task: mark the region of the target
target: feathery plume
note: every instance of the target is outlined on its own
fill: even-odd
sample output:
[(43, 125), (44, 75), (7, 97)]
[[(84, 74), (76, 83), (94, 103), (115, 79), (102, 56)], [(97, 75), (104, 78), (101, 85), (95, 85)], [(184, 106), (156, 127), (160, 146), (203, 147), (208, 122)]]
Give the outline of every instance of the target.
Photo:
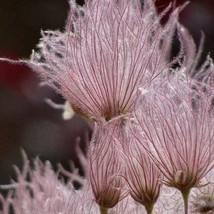
[(132, 198), (136, 201), (144, 206), (148, 214), (152, 213), (155, 204), (159, 196), (161, 184), (160, 180), (161, 178), (161, 174), (158, 168), (157, 168), (149, 157), (135, 141), (135, 139), (129, 137), (127, 142), (130, 142), (125, 146), (124, 157), (126, 165), (126, 172), (124, 176), (129, 187), (129, 191)]
[(124, 181), (120, 175), (123, 174), (123, 170), (124, 166), (119, 153), (114, 136), (115, 129), (115, 125), (111, 123), (110, 124), (98, 123), (89, 149), (88, 157), (89, 159), (89, 165), (88, 176), (95, 199), (100, 208), (102, 214), (107, 212), (108, 209), (113, 207), (121, 200), (126, 196), (124, 189), (125, 185)]
[(178, 10), (175, 11), (164, 26), (160, 25), (160, 20), (169, 9), (170, 5), (160, 16), (156, 14), (154, 4), (152, 0), (145, 0), (143, 8), (139, 0), (88, 0), (83, 8), (78, 7), (73, 1), (70, 1), (71, 7), (64, 32), (54, 31), (46, 31), (42, 32), (42, 37), (38, 46), (39, 50), (31, 55), (31, 59), (28, 63), (40, 76), (49, 85), (54, 88), (68, 100), (74, 110), (81, 114), (93, 119), (98, 120), (102, 118), (109, 120), (117, 116), (129, 113), (133, 111), (137, 91), (140, 86), (147, 88), (151, 82), (159, 76), (164, 69), (168, 69), (168, 60), (173, 34), (176, 27)]
[[(185, 80), (180, 74), (173, 76), (173, 83), (168, 78), (167, 86), (162, 92), (159, 87), (159, 90), (149, 94), (144, 94), (143, 103), (144, 101), (144, 108), (139, 109), (136, 113), (136, 124), (131, 133), (134, 135), (139, 144), (145, 149), (161, 171), (164, 176), (163, 182), (168, 186), (176, 188), (181, 191), (184, 197), (188, 197), (189, 192), (193, 187), (197, 187), (201, 185), (201, 179), (213, 168), (214, 162), (214, 131), (213, 127), (214, 119), (214, 112), (210, 98), (211, 92), (211, 87), (208, 94), (203, 91), (203, 87), (197, 87), (197, 90), (192, 88), (197, 81), (188, 79), (188, 76)], [(166, 88), (168, 89), (168, 93), (165, 92)]]

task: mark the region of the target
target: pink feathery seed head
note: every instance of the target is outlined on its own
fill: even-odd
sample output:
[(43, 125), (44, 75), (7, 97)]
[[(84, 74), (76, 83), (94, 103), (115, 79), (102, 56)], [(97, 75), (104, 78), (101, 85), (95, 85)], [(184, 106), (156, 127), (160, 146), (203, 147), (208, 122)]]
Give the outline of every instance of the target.
[[(208, 54), (207, 58), (200, 66), (200, 59), (203, 49), (204, 40), (204, 36), (202, 33), (200, 44), (198, 48), (198, 50), (192, 37), (189, 33), (187, 29), (179, 23), (177, 23), (177, 27), (178, 37), (180, 41), (181, 51), (183, 53), (176, 69), (176, 71), (182, 74), (185, 78), (189, 77), (189, 81), (196, 84), (195, 85), (191, 87), (198, 90), (197, 87), (202, 87), (206, 88), (207, 91), (209, 87), (213, 88), (214, 86), (214, 68), (213, 61)], [(198, 81), (193, 81), (193, 79), (197, 80)]]
[(124, 190), (125, 183), (123, 179), (120, 175), (123, 174), (124, 169), (124, 165), (120, 156), (119, 148), (117, 148), (114, 137), (113, 136), (115, 127), (112, 127), (112, 124), (104, 124), (98, 123), (95, 130), (94, 136), (90, 145), (88, 154), (89, 164), (88, 177), (95, 199), (97, 203), (101, 208), (108, 209), (114, 207), (119, 201), (123, 199), (126, 195), (125, 188)]
[(31, 59), (28, 63), (50, 86), (54, 88), (65, 97), (76, 111), (90, 118), (97, 120), (104, 118), (108, 120), (127, 113), (132, 113), (136, 97), (136, 93), (140, 85), (146, 88), (166, 69), (168, 70), (170, 62), (168, 60), (171, 47), (172, 39), (177, 22), (178, 10), (174, 11), (164, 26), (160, 25), (160, 20), (169, 9), (170, 5), (162, 14), (157, 15), (153, 0), (145, 0), (143, 7), (139, 0), (88, 0), (82, 8), (76, 5), (75, 1), (70, 1), (71, 6), (67, 23), (64, 32), (54, 31), (48, 31), (42, 32), (42, 37), (38, 46), (38, 51), (32, 54)]
[(190, 190), (191, 188), (199, 186), (202, 178), (213, 168), (214, 160), (214, 131), (213, 127), (214, 121), (214, 113), (212, 104), (210, 101), (210, 94), (205, 93), (202, 87), (201, 89), (199, 87), (195, 90), (191, 88), (192, 84), (181, 79), (180, 82), (174, 85), (168, 86), (169, 93), (161, 93), (160, 89), (153, 94), (148, 95), (144, 94), (144, 108), (142, 108), (135, 114), (136, 118), (135, 125), (131, 132), (142, 147), (147, 150), (149, 154), (164, 175), (164, 183), (169, 186), (174, 187), (182, 191)]
[(30, 213), (35, 214), (44, 213), (42, 214), (58, 213), (71, 214), (69, 213), (82, 214), (87, 212), (80, 212), (86, 204), (74, 188), (72, 184), (73, 180), (82, 180), (81, 176), (73, 175), (71, 181), (68, 177), (68, 182), (64, 183), (62, 179), (59, 179), (59, 174), (53, 170), (51, 164), (47, 161), (44, 165), (38, 158), (34, 160), (33, 168), (31, 167), (27, 158), (26, 154), (22, 151), (24, 163), (22, 171), (15, 167), (15, 170), (17, 178), (16, 181), (12, 181), (10, 185), (6, 185), (0, 186), (1, 189), (10, 189), (8, 196), (4, 199), (2, 195), (0, 195), (0, 202), (1, 206), (0, 211), (1, 214), (7, 214), (11, 213), (18, 214), (28, 214)]
[(135, 140), (130, 137), (128, 142), (132, 142), (126, 147), (128, 147), (124, 154), (124, 155), (126, 162), (126, 170), (125, 177), (130, 190), (130, 194), (134, 200), (138, 202), (144, 206), (147, 211), (147, 213), (152, 213), (153, 208), (159, 196), (161, 184), (160, 180), (162, 176), (159, 170), (154, 164), (147, 154), (142, 150), (138, 144), (136, 144)]

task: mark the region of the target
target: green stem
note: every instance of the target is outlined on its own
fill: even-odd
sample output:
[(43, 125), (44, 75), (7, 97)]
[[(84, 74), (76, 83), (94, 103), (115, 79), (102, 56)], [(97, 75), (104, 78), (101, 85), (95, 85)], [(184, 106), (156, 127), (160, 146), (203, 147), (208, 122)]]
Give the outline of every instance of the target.
[(190, 190), (190, 189), (182, 191), (181, 192), (184, 202), (184, 213), (187, 214), (188, 214), (188, 201)]
[(154, 204), (152, 203), (147, 203), (149, 204), (145, 205), (145, 207), (147, 214), (152, 214)]
[(100, 208), (100, 214), (108, 214), (108, 209), (101, 207)]

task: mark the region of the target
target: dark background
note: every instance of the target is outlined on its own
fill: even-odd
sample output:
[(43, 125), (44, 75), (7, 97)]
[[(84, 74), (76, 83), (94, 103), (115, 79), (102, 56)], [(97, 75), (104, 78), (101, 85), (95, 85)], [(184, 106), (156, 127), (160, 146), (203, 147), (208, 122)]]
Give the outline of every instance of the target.
[[(66, 166), (69, 159), (75, 159), (75, 146), (79, 135), (81, 138), (81, 144), (84, 149), (84, 142), (89, 132), (88, 126), (79, 116), (75, 116), (72, 120), (67, 121), (63, 121), (61, 116), (62, 111), (53, 109), (44, 102), (44, 98), (49, 98), (58, 103), (63, 103), (63, 99), (52, 90), (46, 87), (39, 86), (39, 80), (35, 74), (27, 67), (20, 65), (9, 64), (1, 61), (0, 66), (0, 184), (8, 183), (13, 174), (12, 163), (21, 166), (21, 161), (20, 148), (24, 148), (30, 158), (39, 155), (43, 160), (47, 159), (51, 160), (53, 164), (60, 162)], [(0, 57), (8, 57), (13, 59), (28, 58), (38, 42), (40, 37), (40, 30), (54, 29), (63, 29), (69, 7), (67, 0), (0, 0)], [(180, 20), (189, 30), (198, 45), (200, 37), (201, 30), (205, 33), (206, 39), (204, 53), (210, 52), (213, 58), (214, 42), (214, 4), (213, 0), (192, 0), (185, 10), (181, 13)], [(157, 0), (158, 8), (160, 12), (170, 1)], [(176, 2), (178, 5), (185, 2), (180, 0)]]

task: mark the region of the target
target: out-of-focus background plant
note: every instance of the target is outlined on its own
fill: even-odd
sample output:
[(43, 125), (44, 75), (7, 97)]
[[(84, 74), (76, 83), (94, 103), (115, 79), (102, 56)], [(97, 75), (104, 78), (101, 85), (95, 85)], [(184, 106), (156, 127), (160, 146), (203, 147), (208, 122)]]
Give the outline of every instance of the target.
[[(89, 128), (85, 122), (79, 116), (75, 116), (70, 120), (64, 121), (62, 118), (62, 111), (51, 108), (44, 100), (48, 98), (57, 103), (64, 103), (63, 99), (51, 89), (45, 86), (39, 86), (40, 81), (34, 73), (26, 66), (11, 64), (1, 62), (0, 65), (0, 184), (8, 183), (11, 176), (13, 175), (12, 164), (21, 165), (21, 161), (20, 148), (23, 148), (30, 157), (35, 156), (39, 154), (42, 159), (48, 159), (54, 163), (62, 162), (65, 166), (70, 158), (77, 161), (75, 154), (75, 145), (79, 136), (81, 139), (81, 145), (83, 149), (85, 140), (90, 132)], [(40, 31), (49, 29), (54, 30), (59, 29), (63, 29), (69, 8), (67, 0), (0, 0), (0, 57), (6, 57), (14, 59), (24, 58), (28, 58), (38, 42), (40, 37)], [(204, 53), (212, 52), (214, 49), (214, 29), (213, 25), (214, 17), (214, 9), (212, 0), (191, 0), (189, 5), (181, 12), (180, 21), (189, 29), (198, 45), (202, 29), (206, 36)], [(160, 11), (169, 3), (169, 0), (157, 0), (157, 4)], [(177, 5), (184, 3), (184, 0), (177, 0)], [(79, 4), (83, 4), (83, 1), (78, 1)], [(213, 52), (210, 56), (214, 57)]]

